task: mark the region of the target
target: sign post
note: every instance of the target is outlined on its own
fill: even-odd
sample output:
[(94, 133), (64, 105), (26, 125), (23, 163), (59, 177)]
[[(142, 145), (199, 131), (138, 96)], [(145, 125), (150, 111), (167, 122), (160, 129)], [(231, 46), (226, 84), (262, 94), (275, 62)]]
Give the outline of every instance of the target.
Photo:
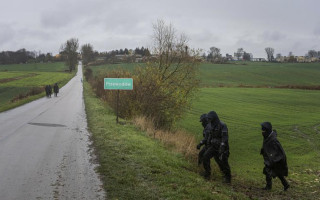
[(104, 78), (104, 89), (111, 90), (117, 90), (117, 101), (116, 112), (117, 116), (116, 121), (118, 124), (118, 118), (119, 102), (120, 90), (133, 90), (133, 79), (131, 78)]

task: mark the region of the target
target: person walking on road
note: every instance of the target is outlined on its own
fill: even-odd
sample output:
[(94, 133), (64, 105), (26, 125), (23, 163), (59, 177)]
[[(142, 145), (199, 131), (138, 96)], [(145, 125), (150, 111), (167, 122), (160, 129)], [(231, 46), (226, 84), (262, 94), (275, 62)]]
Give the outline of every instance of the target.
[(49, 86), (47, 84), (45, 87), (46, 97), (49, 97)]
[(59, 92), (59, 88), (56, 82), (54, 85), (54, 89), (53, 87), (54, 91), (54, 96), (57, 97), (57, 95)]
[(51, 85), (48, 85), (49, 98), (50, 97), (51, 98), (52, 93), (52, 89)]

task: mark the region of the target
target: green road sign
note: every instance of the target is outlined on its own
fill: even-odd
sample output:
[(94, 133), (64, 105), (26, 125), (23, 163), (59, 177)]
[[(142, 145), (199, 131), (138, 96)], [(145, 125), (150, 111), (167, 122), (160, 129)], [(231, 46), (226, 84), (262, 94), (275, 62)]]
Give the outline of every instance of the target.
[(131, 78), (104, 78), (104, 89), (113, 90), (133, 90), (133, 79)]

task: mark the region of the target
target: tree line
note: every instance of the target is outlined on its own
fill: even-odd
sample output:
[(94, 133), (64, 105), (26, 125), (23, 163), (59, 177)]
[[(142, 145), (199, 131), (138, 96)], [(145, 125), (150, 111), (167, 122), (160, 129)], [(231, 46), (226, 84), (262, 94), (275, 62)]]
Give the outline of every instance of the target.
[(31, 63), (48, 62), (52, 62), (61, 61), (61, 58), (59, 58), (53, 57), (51, 53), (43, 53), (35, 51), (27, 51), (26, 49), (22, 48), (22, 49), (15, 51), (4, 51), (0, 52), (0, 64), (12, 64)]

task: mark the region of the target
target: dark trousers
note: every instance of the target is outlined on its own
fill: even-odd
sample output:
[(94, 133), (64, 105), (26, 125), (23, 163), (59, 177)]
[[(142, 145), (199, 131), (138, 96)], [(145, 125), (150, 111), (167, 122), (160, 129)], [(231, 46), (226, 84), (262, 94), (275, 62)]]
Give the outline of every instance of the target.
[[(266, 187), (271, 188), (272, 188), (272, 169), (266, 166), (265, 167), (263, 172), (266, 176)], [(282, 185), (285, 187), (289, 185), (287, 181), (284, 176), (280, 175), (275, 176), (278, 177), (281, 181)]]
[(203, 162), (203, 158), (205, 151), (206, 153), (207, 147), (207, 146), (204, 146), (200, 151), (198, 155), (198, 165), (199, 165)]
[(223, 156), (222, 157), (220, 153), (219, 155), (219, 147), (215, 146), (209, 146), (206, 150), (203, 155), (203, 165), (206, 172), (206, 174), (211, 174), (211, 172), (210, 159), (213, 157), (218, 165), (221, 171), (224, 173), (225, 177), (231, 178), (231, 170), (228, 161), (228, 157), (227, 155)]

